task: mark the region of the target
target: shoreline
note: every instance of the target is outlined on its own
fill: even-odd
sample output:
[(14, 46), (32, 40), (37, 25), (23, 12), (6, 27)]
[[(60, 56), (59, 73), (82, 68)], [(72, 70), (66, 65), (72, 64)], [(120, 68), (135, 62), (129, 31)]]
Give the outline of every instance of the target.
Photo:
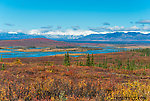
[(5, 51), (1, 50), (0, 49), (0, 53), (8, 53), (12, 51), (3, 50)]

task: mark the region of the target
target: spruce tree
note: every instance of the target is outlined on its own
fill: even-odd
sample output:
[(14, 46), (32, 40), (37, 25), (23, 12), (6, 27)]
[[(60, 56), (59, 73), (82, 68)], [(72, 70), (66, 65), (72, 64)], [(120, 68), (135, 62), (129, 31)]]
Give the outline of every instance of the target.
[(3, 61), (2, 58), (2, 53), (1, 56), (1, 63)]
[(76, 64), (78, 66), (79, 65), (78, 60)]
[(101, 67), (102, 67), (102, 64), (99, 62), (98, 66)]
[(67, 55), (65, 52), (64, 63), (64, 65), (69, 66), (70, 64), (69, 53), (67, 51)]
[(67, 60), (67, 64), (65, 65), (70, 66), (70, 59), (68, 51), (66, 56)]
[(1, 70), (5, 70), (5, 67), (3, 62), (1, 69)]
[(67, 57), (65, 52), (64, 61), (64, 65), (66, 65), (67, 58), (65, 57)]
[(130, 64), (129, 59), (128, 57), (127, 64), (127, 69), (130, 70)]
[(85, 66), (82, 64), (84, 63), (80, 61), (79, 65), (81, 66)]
[(93, 54), (92, 52), (91, 62), (91, 66), (94, 66), (94, 59)]
[(106, 58), (104, 59), (103, 60), (103, 68), (107, 68), (107, 58)]
[(118, 60), (118, 69), (122, 67), (122, 61)]
[(86, 66), (91, 66), (90, 57), (88, 52), (86, 63)]

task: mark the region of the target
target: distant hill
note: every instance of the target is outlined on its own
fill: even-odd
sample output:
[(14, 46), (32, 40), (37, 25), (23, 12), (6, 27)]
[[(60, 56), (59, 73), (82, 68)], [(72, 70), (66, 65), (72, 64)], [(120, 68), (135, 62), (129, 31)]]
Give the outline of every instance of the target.
[(19, 33), (15, 34), (15, 33), (1, 32), (0, 35), (0, 40), (14, 40), (25, 39), (38, 38), (47, 38), (45, 36), (39, 35), (31, 35), (23, 33)]
[(142, 41), (149, 40), (150, 40), (150, 34), (145, 34), (138, 32), (126, 32), (128, 33), (120, 32), (113, 32), (115, 33), (100, 34), (91, 34), (75, 40), (82, 41), (88, 41), (97, 40), (101, 40), (116, 41), (140, 41), (144, 40)]
[(33, 39), (28, 39), (14, 40), (1, 40), (0, 43), (0, 47), (6, 47), (17, 46), (32, 47), (32, 46), (39, 47), (70, 47), (68, 46), (72, 47), (75, 45), (66, 42), (60, 41), (56, 41), (44, 38), (31, 38)]
[(71, 39), (69, 40), (76, 39), (83, 37), (83, 35), (76, 36), (72, 35), (57, 35), (53, 34), (55, 35), (51, 34), (40, 35), (34, 34), (30, 35), (30, 34), (15, 32), (13, 33), (5, 32), (0, 32), (0, 40), (17, 40), (24, 39), (39, 38), (48, 38), (49, 39), (61, 41)]

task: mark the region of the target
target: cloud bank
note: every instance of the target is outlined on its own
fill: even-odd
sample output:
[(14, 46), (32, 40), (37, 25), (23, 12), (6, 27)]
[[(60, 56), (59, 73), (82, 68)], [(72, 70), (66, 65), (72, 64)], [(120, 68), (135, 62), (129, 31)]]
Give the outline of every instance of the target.
[[(61, 36), (59, 35), (64, 36), (68, 35), (71, 36), (78, 36), (82, 35), (84, 36), (92, 34), (104, 34), (118, 32), (126, 32), (124, 33), (131, 32), (141, 32), (145, 34), (149, 33), (150, 31), (150, 25), (140, 26), (135, 25), (130, 27), (120, 26), (112, 26), (106, 23), (107, 24), (99, 27), (90, 27), (86, 29), (82, 29), (80, 26), (72, 26), (68, 28), (65, 29), (60, 26), (55, 26), (57, 27), (51, 26), (45, 26), (41, 27), (38, 29), (32, 29), (28, 31), (25, 32), (21, 30), (11, 31), (13, 30), (9, 31), (10, 35), (12, 33), (21, 33), (19, 32), (33, 35), (42, 35), (47, 36), (54, 35)], [(142, 23), (146, 23), (147, 22), (148, 24), (148, 21), (141, 21)], [(0, 30), (1, 33), (3, 31), (1, 30)]]
[(145, 26), (141, 27), (135, 26), (128, 27), (120, 26), (115, 26), (109, 27), (111, 26), (107, 27), (103, 26), (102, 27), (90, 28), (88, 29), (93, 31), (96, 32), (106, 32), (104, 31), (108, 32), (107, 31), (111, 32), (116, 31), (150, 31), (150, 26)]
[(5, 23), (4, 25), (8, 26), (12, 26), (10, 27), (15, 26), (15, 24)]
[(60, 30), (52, 31), (45, 32), (43, 33), (44, 32), (40, 29), (32, 29), (34, 30), (30, 30), (29, 33), (30, 34), (44, 35), (49, 35), (47, 34), (54, 35), (74, 35), (75, 36), (82, 35), (86, 36), (84, 35), (95, 34), (99, 34), (99, 33), (94, 31), (88, 30), (78, 30), (68, 29), (65, 31), (58, 31)]
[(141, 20), (139, 21), (135, 22), (138, 24), (150, 24), (150, 20)]

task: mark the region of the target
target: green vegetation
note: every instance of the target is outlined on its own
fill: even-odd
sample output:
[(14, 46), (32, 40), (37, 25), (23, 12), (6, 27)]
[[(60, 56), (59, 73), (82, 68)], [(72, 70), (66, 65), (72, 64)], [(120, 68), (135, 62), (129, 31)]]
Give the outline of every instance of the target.
[(90, 58), (89, 53), (87, 55), (86, 66), (91, 66)]
[(1, 69), (1, 70), (5, 70), (5, 67), (3, 62)]
[(69, 53), (67, 51), (67, 55), (65, 52), (64, 63), (65, 66), (70, 66), (70, 62)]
[(86, 62), (86, 66), (94, 66), (94, 59), (93, 52), (91, 58), (88, 52)]
[(150, 48), (147, 48), (143, 49), (133, 49), (129, 51), (134, 52), (139, 52), (143, 53), (143, 56), (146, 56), (144, 55), (149, 56), (150, 54)]
[(94, 66), (94, 57), (92, 52), (91, 62), (91, 66)]
[(2, 53), (1, 56), (1, 61), (0, 59), (1, 63), (3, 61), (2, 57)]
[[(84, 60), (80, 60), (80, 57), (78, 61), (78, 62), (75, 63), (79, 66), (84, 66), (84, 62), (85, 64), (85, 66), (93, 66), (97, 67), (96, 66), (104, 68), (120, 69), (132, 70), (131, 71), (143, 68), (144, 69), (150, 68), (150, 64), (148, 60), (147, 62), (145, 61), (146, 63), (143, 63), (144, 61), (140, 61), (140, 57), (142, 53), (143, 54), (144, 52), (144, 56), (145, 58), (149, 57), (150, 49), (134, 49), (136, 50), (132, 50), (120, 53), (122, 55), (118, 55), (116, 58), (116, 56), (114, 57), (110, 56), (112, 57), (108, 56), (110, 57), (105, 56), (107, 57), (101, 57), (98, 55), (93, 56), (93, 54), (91, 55), (87, 54), (86, 57), (86, 61)], [(138, 55), (138, 58), (133, 58), (136, 57), (137, 57)], [(129, 54), (130, 51), (130, 55), (126, 55)]]
[(3, 59), (3, 62), (0, 62), (1, 67), (2, 65), (0, 76), (0, 101), (89, 101), (87, 100), (96, 101), (150, 101), (150, 78), (149, 80), (150, 74), (150, 57), (147, 55), (141, 57), (141, 52), (131, 51), (114, 53), (98, 54), (94, 54), (78, 57), (69, 57), (68, 51), (63, 58), (63, 56), (54, 56), (34, 58), (15, 58)]
[(22, 64), (21, 60), (17, 58), (14, 62), (16, 64)]
[(84, 66), (83, 62), (80, 61), (79, 64), (79, 66)]

